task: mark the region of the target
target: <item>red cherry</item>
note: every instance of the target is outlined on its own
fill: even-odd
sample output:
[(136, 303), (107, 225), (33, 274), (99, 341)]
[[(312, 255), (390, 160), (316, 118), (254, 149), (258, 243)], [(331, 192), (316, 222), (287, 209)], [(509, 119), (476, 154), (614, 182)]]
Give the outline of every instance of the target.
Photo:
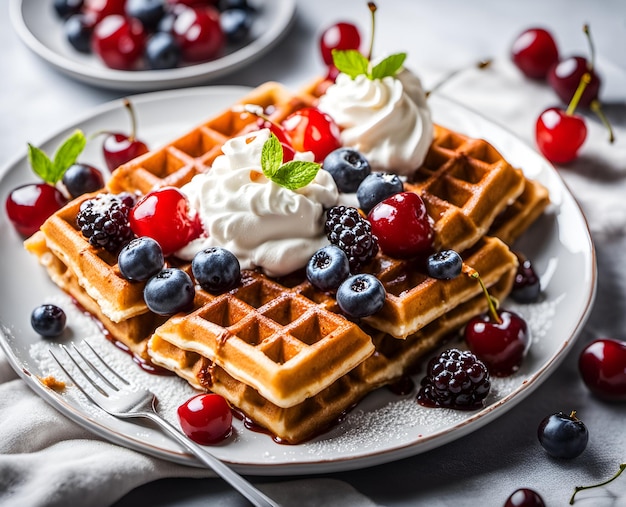
[(340, 139), (340, 132), (339, 128), (330, 116), (313, 107), (307, 107), (296, 111), (290, 115), (283, 121), (281, 126), (291, 141), (291, 145), (296, 151), (303, 152), (309, 151), (313, 152), (316, 162), (321, 162), (328, 154), (341, 146)]
[(16, 188), (10, 192), (6, 199), (5, 206), (8, 217), (18, 232), (24, 236), (30, 236), (38, 230), (48, 217), (60, 209), (67, 203), (67, 199), (63, 195), (57, 188), (45, 183), (39, 183), (35, 184), (26, 184)]
[(595, 340), (585, 347), (579, 357), (579, 370), (585, 383), (592, 393), (604, 399), (615, 401), (626, 401), (626, 342), (613, 339), (604, 338)]
[(516, 66), (528, 77), (534, 79), (544, 79), (552, 66), (558, 62), (559, 58), (559, 53), (555, 42), (550, 32), (541, 28), (530, 28), (521, 33), (514, 42), (511, 49), (512, 59)]
[(530, 339), (525, 321), (519, 315), (506, 310), (498, 309), (496, 312), (498, 320), (489, 312), (473, 318), (466, 325), (464, 336), (470, 350), (485, 363), (492, 375), (500, 377), (507, 376), (517, 371), (528, 351), (530, 344)]
[(227, 402), (222, 396), (212, 393), (196, 395), (188, 400), (178, 408), (177, 412), (182, 430), (189, 438), (202, 445), (214, 444), (224, 440), (230, 436), (232, 432), (232, 413), (230, 407)]
[(288, 135), (281, 126), (265, 118), (258, 118), (257, 125), (259, 129), (268, 128), (277, 138), (280, 142), (283, 149), (283, 164), (294, 159), (295, 151), (291, 145), (291, 140)]
[(332, 49), (347, 50), (351, 49), (358, 50), (361, 44), (361, 37), (358, 29), (354, 24), (346, 22), (339, 22), (329, 27), (321, 34), (319, 42), (321, 54), (324, 62), (327, 66), (333, 66)]
[(124, 106), (129, 114), (131, 123), (130, 134), (116, 133), (109, 133), (103, 143), (103, 155), (110, 171), (113, 171), (123, 164), (149, 151), (147, 145), (136, 137), (136, 116), (131, 102), (127, 99), (123, 99)]
[(368, 218), (371, 224), (372, 233), (377, 237), (381, 250), (388, 255), (399, 258), (408, 258), (431, 252), (433, 240), (433, 232), (431, 220), (427, 213), (426, 207), (421, 197), (414, 192), (401, 192), (390, 197), (377, 204), (368, 214)]
[(136, 203), (129, 215), (129, 221), (131, 229), (137, 236), (149, 236), (159, 243), (165, 256), (172, 254), (200, 235), (202, 231), (202, 225), (197, 214), (191, 215), (187, 198), (179, 189), (172, 187), (163, 187), (147, 194)]
[(509, 497), (503, 507), (545, 507), (545, 504), (542, 498), (538, 493), (531, 489), (526, 488), (522, 488), (513, 492)]
[(591, 79), (579, 100), (579, 105), (585, 107), (589, 107), (593, 101), (598, 99), (601, 82), (599, 77), (590, 66), (587, 60), (580, 56), (573, 56), (563, 60), (552, 67), (547, 76), (548, 82), (563, 102), (567, 104), (571, 101), (582, 78), (585, 73), (590, 73)]
[(83, 13), (91, 17), (93, 17), (96, 23), (98, 22), (107, 16), (112, 15), (124, 15), (125, 11), (125, 6), (126, 0), (84, 0)]
[(578, 152), (585, 140), (587, 135), (587, 128), (583, 118), (574, 114), (570, 114), (558, 108), (549, 108), (540, 115), (536, 123), (536, 140), (538, 148), (545, 157), (552, 162), (558, 164), (565, 164), (571, 162), (578, 156)]
[(182, 8), (177, 14), (173, 24), (172, 30), (175, 40), (181, 51), (181, 55), (184, 60), (191, 62), (200, 62), (213, 59), (220, 55), (225, 45), (225, 36), (221, 27), (219, 11), (211, 6)]
[(144, 53), (146, 38), (141, 22), (133, 18), (127, 18), (121, 15), (108, 15), (95, 25), (92, 37), (92, 49), (109, 68), (120, 70), (131, 70), (137, 67)]

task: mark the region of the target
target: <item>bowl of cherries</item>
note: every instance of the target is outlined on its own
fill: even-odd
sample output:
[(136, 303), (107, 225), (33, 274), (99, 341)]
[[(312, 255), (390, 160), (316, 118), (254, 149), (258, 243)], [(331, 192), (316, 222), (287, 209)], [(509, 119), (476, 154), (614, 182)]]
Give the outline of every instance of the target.
[(295, 0), (272, 2), (264, 0), (55, 0), (43, 10), (38, 0), (15, 0), (11, 7), (12, 23), (24, 43), (39, 56), (70, 76), (93, 85), (116, 89), (143, 91), (179, 86), (201, 84), (240, 67), (270, 50), (288, 30), (295, 13)]

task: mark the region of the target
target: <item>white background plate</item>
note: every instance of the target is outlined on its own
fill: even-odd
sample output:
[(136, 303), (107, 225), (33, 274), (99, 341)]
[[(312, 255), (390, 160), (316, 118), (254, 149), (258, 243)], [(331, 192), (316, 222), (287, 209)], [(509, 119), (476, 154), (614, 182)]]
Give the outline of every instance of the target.
[[(451, 101), (435, 95), (429, 98), (436, 122), (470, 135), (488, 139), (515, 165), (523, 168), (528, 176), (540, 180), (550, 191), (552, 206), (520, 240), (516, 248), (531, 259), (542, 280), (543, 300), (531, 305), (504, 304), (525, 316), (534, 335), (531, 350), (520, 371), (512, 377), (493, 380), (493, 388), (485, 409), (474, 412), (422, 408), (415, 401), (415, 394), (401, 398), (383, 388), (369, 396), (352, 411), (341, 425), (310, 442), (293, 446), (276, 444), (269, 436), (245, 429), (237, 420), (233, 438), (211, 450), (242, 473), (264, 475), (288, 475), (343, 471), (379, 464), (424, 452), (470, 433), (507, 411), (529, 394), (555, 369), (571, 346), (586, 319), (595, 295), (596, 278), (595, 255), (585, 221), (575, 201), (552, 166), (527, 145), (500, 127)], [(175, 421), (175, 408), (193, 392), (185, 383), (174, 377), (160, 377), (144, 373), (129, 358), (101, 337), (92, 321), (80, 313), (48, 278), (36, 260), (24, 251), (19, 238), (3, 213), (1, 218), (0, 271), (3, 287), (0, 299), (0, 318), (10, 329), (0, 341), (13, 367), (37, 393), (72, 419), (110, 440), (173, 461), (189, 464), (196, 463), (174, 443), (156, 431), (133, 423), (116, 420), (97, 410), (71, 389), (61, 396), (42, 386), (35, 376), (52, 373), (62, 379), (63, 374), (51, 362), (47, 349), (57, 343), (43, 340), (30, 327), (30, 313), (34, 307), (46, 301), (57, 302), (68, 311), (69, 328), (62, 341), (66, 343), (87, 337), (111, 361), (135, 382), (149, 385), (157, 391), (165, 416)], [(138, 115), (140, 136), (153, 148), (178, 136), (222, 109), (245, 93), (244, 87), (203, 87), (176, 91), (148, 93), (131, 98)], [(127, 115), (120, 100), (103, 105), (50, 138), (41, 147), (50, 154), (77, 126), (88, 135), (97, 131), (127, 128)], [(5, 167), (0, 182), (0, 197), (4, 203), (8, 192), (20, 183), (36, 181), (23, 156)], [(80, 160), (103, 167), (98, 139), (89, 142)]]
[(94, 55), (83, 54), (77, 51), (66, 41), (61, 20), (56, 16), (51, 1), (31, 0), (11, 0), (10, 11), (12, 24), (22, 40), (32, 51), (59, 70), (74, 78), (96, 86), (122, 90), (145, 91), (203, 84), (214, 78), (236, 70), (246, 63), (263, 55), (273, 47), (287, 31), (295, 15), (295, 0), (251, 0), (250, 5), (256, 7), (258, 11), (253, 24), (250, 39), (243, 45), (228, 47), (224, 56), (212, 61), (179, 67), (174, 69), (130, 71), (117, 70), (108, 68)]

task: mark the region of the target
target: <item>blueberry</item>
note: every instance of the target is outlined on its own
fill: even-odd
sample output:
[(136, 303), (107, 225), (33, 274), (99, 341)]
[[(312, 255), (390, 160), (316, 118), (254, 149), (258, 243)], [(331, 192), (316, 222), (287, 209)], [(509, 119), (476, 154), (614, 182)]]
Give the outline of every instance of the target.
[(72, 14), (64, 23), (63, 28), (67, 41), (71, 44), (73, 48), (82, 53), (88, 54), (91, 53), (91, 41), (94, 28), (94, 21), (84, 14)]
[(339, 287), (336, 297), (338, 305), (343, 312), (349, 316), (355, 318), (360, 318), (372, 315), (382, 309), (385, 301), (386, 292), (383, 285), (377, 278), (370, 274), (361, 273), (347, 278)]
[(538, 428), (538, 439), (543, 448), (553, 457), (558, 458), (572, 459), (580, 455), (586, 448), (588, 441), (588, 431), (583, 422), (576, 417), (574, 411), (569, 415), (560, 412), (546, 417), (541, 422)]
[(165, 13), (165, 0), (126, 0), (125, 8), (125, 12), (127, 16), (138, 19), (146, 29), (151, 30), (156, 27)]
[(223, 11), (220, 16), (220, 25), (229, 43), (235, 43), (243, 41), (249, 34), (253, 18), (252, 14), (249, 10), (238, 8), (232, 8)]
[(348, 257), (342, 249), (335, 245), (328, 245), (315, 252), (309, 261), (306, 268), (306, 275), (309, 282), (322, 291), (335, 291), (339, 286), (350, 274), (350, 269)]
[(133, 281), (145, 281), (158, 273), (164, 267), (164, 256), (161, 247), (157, 241), (149, 237), (140, 237), (132, 240), (122, 248), (118, 256), (118, 265), (120, 272), (124, 278)]
[(322, 164), (323, 168), (331, 174), (340, 192), (349, 193), (356, 192), (362, 181), (370, 174), (371, 170), (369, 163), (361, 153), (355, 150), (348, 148), (338, 148), (327, 155)]
[(102, 172), (98, 169), (91, 165), (83, 163), (74, 163), (63, 173), (62, 181), (70, 195), (75, 198), (86, 193), (91, 193), (103, 188), (105, 183)]
[(461, 273), (463, 261), (460, 255), (455, 250), (443, 250), (429, 256), (427, 260), (427, 272), (429, 276), (436, 279), (447, 280), (455, 278)]
[(83, 7), (84, 0), (53, 0), (53, 6), (55, 11), (60, 18), (66, 19), (71, 16), (80, 12)]
[(34, 309), (31, 314), (31, 325), (36, 332), (46, 338), (59, 337), (63, 332), (66, 325), (66, 313), (59, 307), (52, 304), (43, 304)]
[(365, 177), (365, 178), (357, 188), (356, 193), (360, 208), (367, 214), (377, 204), (385, 199), (403, 191), (404, 188), (401, 180), (396, 174), (388, 173), (374, 172)]
[(223, 248), (219, 247), (211, 247), (197, 253), (192, 260), (192, 272), (198, 284), (207, 292), (219, 294), (230, 290), (236, 287), (240, 281), (241, 275), (239, 262), (235, 255)]
[(144, 299), (149, 309), (153, 312), (160, 315), (168, 316), (187, 309), (192, 305), (195, 295), (195, 290), (193, 282), (190, 276), (184, 271), (178, 268), (165, 268), (148, 280), (144, 289)]
[(533, 268), (532, 263), (527, 259), (522, 258), (518, 254), (519, 264), (514, 282), (513, 289), (511, 292), (511, 297), (516, 301), (520, 303), (529, 303), (536, 302), (539, 298), (541, 294), (541, 289), (540, 280)]
[(248, 0), (219, 0), (218, 5), (218, 9), (221, 11), (225, 11), (231, 9), (243, 9), (251, 11), (255, 9), (249, 5)]
[(147, 41), (145, 53), (148, 66), (152, 69), (167, 69), (177, 67), (181, 59), (181, 51), (172, 34), (167, 32), (157, 32)]

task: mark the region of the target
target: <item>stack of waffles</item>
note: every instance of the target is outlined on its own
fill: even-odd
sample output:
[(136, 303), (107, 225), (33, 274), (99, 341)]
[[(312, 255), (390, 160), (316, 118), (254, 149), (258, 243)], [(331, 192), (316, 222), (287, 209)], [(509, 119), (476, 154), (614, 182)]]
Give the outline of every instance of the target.
[[(274, 280), (257, 271), (244, 270), (238, 288), (216, 296), (197, 288), (193, 311), (167, 318), (150, 313), (142, 298), (143, 284), (123, 279), (114, 256), (89, 245), (76, 226), (75, 219), (82, 201), (92, 196), (82, 196), (52, 216), (25, 245), (46, 268), (51, 278), (101, 321), (111, 337), (140, 357), (173, 371), (196, 388), (220, 393), (244, 416), (282, 441), (297, 443), (324, 431), (370, 391), (399, 380), (422, 358), (474, 316), (486, 310), (486, 300), (477, 281), (465, 275), (448, 281), (431, 279), (414, 263), (391, 258), (381, 253), (364, 269), (381, 280), (388, 294), (381, 312), (356, 322), (343, 316), (332, 295), (315, 289), (300, 273)], [(519, 262), (508, 246), (542, 213), (548, 202), (547, 190), (512, 166), (486, 141), (469, 138), (438, 126), (426, 161), (406, 183), (406, 190), (420, 193), (434, 222), (436, 248), (451, 248), (461, 252), (465, 263), (478, 271), (494, 298), (503, 298), (510, 292)], [(266, 83), (220, 114), (177, 139), (116, 169), (106, 189), (114, 193), (125, 191), (145, 193), (165, 185), (182, 186), (196, 174), (208, 170), (226, 140), (256, 128), (256, 116), (247, 112), (246, 104), (258, 106), (276, 123), (297, 109), (316, 103), (315, 84), (296, 96), (277, 83)]]

